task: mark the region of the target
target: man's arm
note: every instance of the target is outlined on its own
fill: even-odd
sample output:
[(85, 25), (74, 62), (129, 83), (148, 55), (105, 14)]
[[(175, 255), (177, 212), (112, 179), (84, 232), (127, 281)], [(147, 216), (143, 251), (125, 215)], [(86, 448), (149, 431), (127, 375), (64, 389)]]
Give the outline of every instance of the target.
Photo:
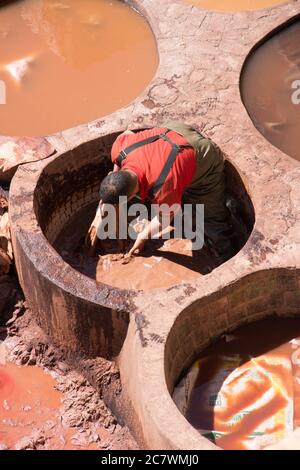
[(135, 255), (140, 253), (143, 249), (147, 240), (154, 237), (156, 235), (161, 231), (162, 227), (162, 225), (160, 221), (158, 216), (156, 215), (140, 234), (139, 233), (134, 245), (129, 252), (129, 255)]
[(102, 213), (101, 208), (102, 210), (102, 205), (101, 200), (100, 202), (97, 209), (95, 217), (90, 227), (86, 237), (85, 239), (85, 243), (90, 249), (90, 254), (92, 255), (94, 254), (97, 242), (97, 231), (102, 219)]
[[(98, 227), (101, 222), (101, 201), (98, 207), (96, 215), (91, 225), (87, 234), (85, 242), (86, 242), (86, 245), (90, 246), (92, 254), (95, 249), (97, 241), (97, 231)], [(114, 164), (112, 172), (116, 172), (120, 170), (120, 167), (114, 162), (113, 161)], [(125, 130), (118, 138), (123, 135), (133, 134), (133, 132), (129, 130)]]
[(164, 214), (158, 213), (145, 228), (138, 236), (132, 248), (129, 252), (130, 256), (131, 255), (139, 254), (143, 249), (147, 240), (153, 238), (157, 235), (163, 230), (169, 226), (173, 219), (174, 215), (173, 213)]

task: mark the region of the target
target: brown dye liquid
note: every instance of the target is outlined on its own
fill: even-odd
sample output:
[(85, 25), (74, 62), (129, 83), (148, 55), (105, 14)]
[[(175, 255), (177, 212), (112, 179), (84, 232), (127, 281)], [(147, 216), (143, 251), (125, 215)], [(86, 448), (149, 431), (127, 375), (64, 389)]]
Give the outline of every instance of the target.
[(10, 3), (0, 8), (0, 80), (6, 84), (6, 105), (0, 105), (0, 134), (28, 136), (46, 135), (87, 122), (110, 113), (126, 105), (142, 92), (154, 75), (158, 62), (155, 39), (149, 26), (143, 17), (120, 0), (22, 0)]
[[(103, 241), (105, 252), (100, 255), (90, 256), (84, 246), (84, 239), (95, 214), (95, 205), (85, 208), (78, 212), (64, 228), (56, 241), (54, 245), (56, 249), (67, 262), (76, 269), (86, 275), (108, 285), (125, 289), (138, 289), (143, 290), (162, 287), (168, 287), (189, 280), (193, 280), (201, 274), (205, 274), (213, 268), (213, 261), (205, 249), (199, 251), (191, 250), (191, 241), (178, 239), (162, 240), (148, 240), (146, 250), (140, 255), (128, 259), (121, 253), (116, 241)], [(127, 252), (132, 245), (129, 241), (126, 247)]]
[[(245, 441), (252, 435), (255, 437), (255, 433), (261, 424), (287, 405), (287, 399), (282, 392), (283, 386), (289, 391), (290, 397), (293, 401), (294, 416), (293, 417), (294, 427), (300, 426), (300, 319), (286, 319), (273, 318), (244, 326), (225, 338), (220, 340), (205, 350), (199, 358), (199, 372), (189, 402), (186, 416), (189, 422), (197, 429), (215, 431), (215, 443), (225, 449), (246, 449)], [(240, 377), (232, 380), (227, 388), (227, 404), (223, 409), (219, 394), (236, 364), (235, 373), (239, 371), (241, 375), (247, 373), (247, 367), (252, 359), (255, 365), (251, 370), (252, 374), (260, 374), (258, 381), (248, 379), (246, 387), (242, 390)], [(273, 398), (260, 403), (260, 407), (249, 413), (243, 414), (243, 410), (249, 409), (270, 390), (270, 374), (278, 377), (278, 383), (273, 382), (273, 389), (277, 387)], [(220, 390), (211, 398), (210, 406), (204, 406), (211, 391), (211, 383), (223, 366), (223, 384), (220, 384)], [(280, 422), (275, 422), (270, 426), (269, 431), (280, 432)], [(226, 370), (223, 357), (227, 357), (227, 366), (231, 361), (231, 366)], [(290, 369), (282, 366), (289, 361)], [(233, 421), (236, 416), (241, 417)]]
[[(15, 450), (22, 441), (28, 441), (33, 434), (44, 436), (43, 448), (51, 450), (77, 450), (76, 434), (77, 430), (67, 427), (61, 420), (60, 410), (63, 397), (62, 393), (55, 389), (56, 381), (41, 369), (34, 366), (19, 366), (6, 361), (6, 353), (4, 345), (0, 343), (0, 450), (4, 447), (10, 450)], [(85, 448), (92, 451), (98, 447), (94, 444), (86, 444)]]
[(283, 0), (185, 0), (185, 2), (201, 8), (209, 10), (230, 11), (251, 11), (265, 8), (269, 8), (287, 2)]
[(61, 394), (54, 389), (55, 381), (40, 369), (36, 367), (19, 367), (14, 364), (8, 364), (4, 365), (0, 365), (0, 442), (11, 449), (24, 435), (32, 433), (34, 426), (45, 424), (49, 420), (55, 418), (61, 405)]
[(60, 393), (53, 388), (54, 380), (45, 374), (40, 369), (33, 367), (26, 367), (20, 368), (14, 364), (10, 364), (5, 366), (0, 366), (0, 441), (11, 447), (27, 433), (29, 434), (33, 430), (32, 423), (41, 424), (52, 418), (56, 413), (60, 406)]
[[(290, 156), (300, 161), (299, 133), (300, 129), (300, 21), (297, 22), (281, 31), (262, 45), (251, 55), (246, 64), (242, 78), (242, 97), (247, 110), (255, 126), (271, 143)], [(293, 93), (297, 100), (298, 104), (292, 102)], [(291, 88), (296, 81), (299, 81), (297, 88)]]

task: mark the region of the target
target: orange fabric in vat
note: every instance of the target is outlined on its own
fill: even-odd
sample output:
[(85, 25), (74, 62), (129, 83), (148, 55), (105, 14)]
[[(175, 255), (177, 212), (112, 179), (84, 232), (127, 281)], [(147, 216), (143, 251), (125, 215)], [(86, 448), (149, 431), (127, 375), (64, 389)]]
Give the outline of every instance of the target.
[[(200, 358), (175, 388), (173, 398), (178, 407), (192, 425), (202, 434), (224, 449), (260, 449), (278, 442), (300, 425), (300, 336), (300, 320), (274, 318), (242, 327), (211, 346), (201, 354)], [(274, 330), (270, 334), (270, 326)]]

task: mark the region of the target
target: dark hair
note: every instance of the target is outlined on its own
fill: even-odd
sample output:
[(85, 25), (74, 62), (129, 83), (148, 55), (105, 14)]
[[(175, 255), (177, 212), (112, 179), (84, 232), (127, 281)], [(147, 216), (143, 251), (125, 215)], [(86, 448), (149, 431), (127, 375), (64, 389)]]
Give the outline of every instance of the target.
[(129, 172), (120, 170), (120, 171), (112, 173), (105, 177), (101, 183), (100, 188), (100, 199), (104, 203), (115, 204), (119, 204), (119, 196), (129, 196), (133, 188), (133, 184), (131, 176)]

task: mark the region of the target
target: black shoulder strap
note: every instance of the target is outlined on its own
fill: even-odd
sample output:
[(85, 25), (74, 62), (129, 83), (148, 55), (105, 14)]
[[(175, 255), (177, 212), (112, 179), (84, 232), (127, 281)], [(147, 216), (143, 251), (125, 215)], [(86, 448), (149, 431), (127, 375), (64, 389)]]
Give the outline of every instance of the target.
[(171, 145), (171, 151), (157, 179), (152, 186), (148, 191), (148, 197), (152, 200), (162, 187), (165, 182), (172, 167), (176, 159), (178, 154), (185, 148), (190, 148), (192, 145), (178, 145), (168, 138), (167, 134), (163, 134), (159, 137), (166, 141)]
[(127, 157), (129, 153), (137, 149), (138, 148), (156, 141), (161, 137), (160, 135), (156, 135), (154, 136), (153, 136), (135, 143), (122, 150), (121, 151), (116, 160), (116, 162), (120, 167), (122, 162)]
[(149, 190), (148, 193), (148, 197), (152, 200), (161, 188), (166, 180), (169, 173), (176, 159), (178, 154), (185, 148), (194, 148), (190, 145), (178, 145), (175, 143), (166, 135), (169, 132), (168, 128), (164, 133), (150, 137), (141, 141), (135, 143), (121, 151), (119, 155), (116, 160), (116, 162), (120, 167), (122, 162), (128, 155), (131, 152), (142, 146), (152, 143), (160, 139), (167, 141), (171, 146), (171, 151), (166, 162), (159, 175), (157, 179)]

